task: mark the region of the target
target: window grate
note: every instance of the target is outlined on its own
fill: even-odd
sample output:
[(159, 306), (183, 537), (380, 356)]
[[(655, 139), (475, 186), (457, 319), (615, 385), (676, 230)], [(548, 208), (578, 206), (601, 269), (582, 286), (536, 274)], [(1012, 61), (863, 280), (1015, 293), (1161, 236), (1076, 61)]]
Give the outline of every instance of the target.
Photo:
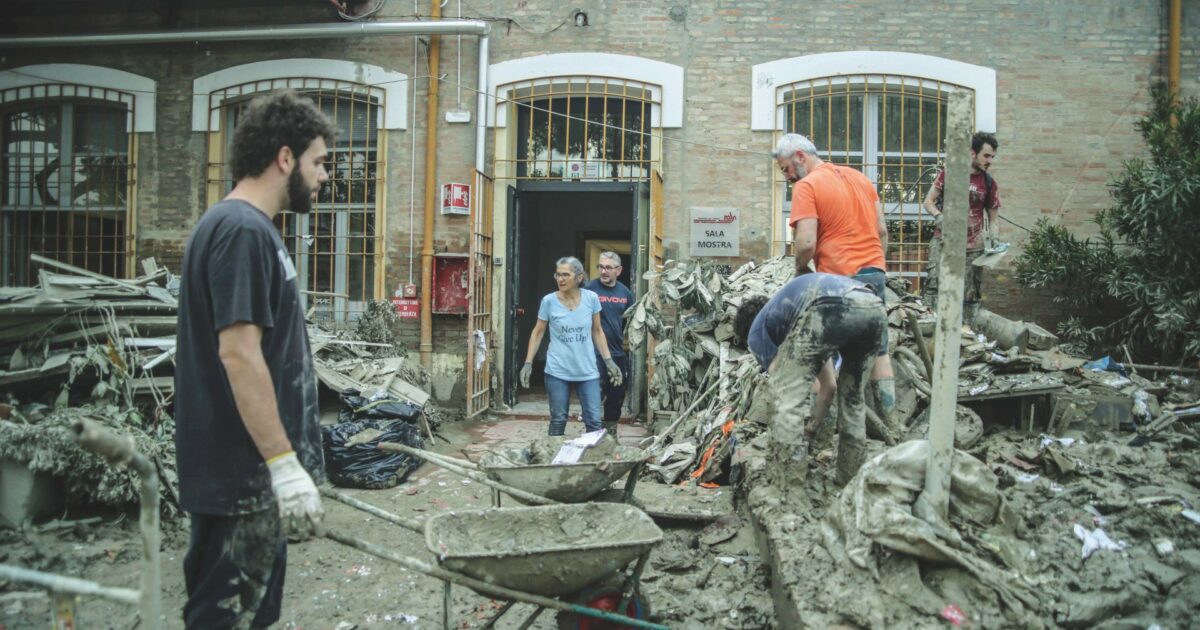
[[(948, 94), (963, 87), (914, 77), (885, 75), (850, 75), (799, 82), (781, 87), (777, 92), (777, 127), (784, 133), (800, 133), (810, 138), (827, 161), (860, 169), (876, 184), (888, 224), (889, 240), (886, 256), (889, 272), (912, 279), (917, 289), (924, 271), (933, 230), (932, 218), (921, 209), (922, 200), (944, 162), (943, 144)], [(777, 245), (786, 250), (790, 242), (786, 221), (790, 210), (791, 187), (777, 173), (776, 180), (784, 200)]]
[(0, 203), (0, 283), (10, 286), (30, 286), (37, 283), (37, 268), (29, 262), (30, 255), (38, 254), (113, 277), (127, 277), (133, 244), (131, 213), (134, 181), (133, 135), (129, 133), (133, 96), (110, 89), (54, 84), (13, 88), (0, 95)]
[(311, 213), (305, 215), (285, 211), (275, 218), (297, 269), (298, 280), (309, 307), (315, 307), (314, 317), (342, 321), (356, 319), (369, 301), (378, 298), (377, 280), (382, 278), (383, 257), (381, 253), (382, 190), (386, 171), (385, 152), (379, 149), (384, 134), (378, 126), (383, 104), (383, 90), (350, 82), (304, 78), (283, 78), (270, 81), (257, 81), (227, 88), (210, 96), (211, 121), (225, 121), (222, 132), (211, 134), (208, 176), (210, 204), (224, 196), (234, 185), (225, 162), (234, 130), (249, 100), (258, 92), (289, 87), (312, 99), (336, 124), (340, 135), (330, 148), (326, 164), (330, 180), (319, 192)]
[(653, 86), (630, 80), (595, 77), (550, 77), (510, 85), (512, 116), (517, 126), (515, 156), (508, 159), (496, 158), (498, 163), (509, 163), (516, 179), (605, 181), (646, 180), (653, 166), (651, 134), (655, 112), (660, 104), (660, 91)]

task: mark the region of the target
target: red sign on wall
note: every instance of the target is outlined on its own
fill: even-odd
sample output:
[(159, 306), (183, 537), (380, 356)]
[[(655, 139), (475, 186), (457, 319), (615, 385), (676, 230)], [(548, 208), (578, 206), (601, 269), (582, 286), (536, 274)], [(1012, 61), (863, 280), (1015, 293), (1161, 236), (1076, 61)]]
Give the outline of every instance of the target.
[(397, 313), (401, 319), (419, 319), (420, 315), (420, 308), (419, 299), (413, 298), (407, 298), (393, 297), (392, 301)]
[(454, 183), (447, 183), (442, 185), (442, 214), (469, 215), (470, 211), (470, 187), (468, 184)]

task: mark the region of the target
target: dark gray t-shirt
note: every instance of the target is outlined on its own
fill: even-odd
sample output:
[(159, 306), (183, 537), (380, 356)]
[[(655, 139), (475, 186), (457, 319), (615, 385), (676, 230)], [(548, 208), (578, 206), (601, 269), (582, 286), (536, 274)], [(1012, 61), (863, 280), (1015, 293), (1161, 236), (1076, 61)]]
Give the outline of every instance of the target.
[(275, 226), (262, 211), (245, 202), (234, 200), (217, 203), (202, 216), (187, 242), (182, 263), (178, 321), (175, 390), (176, 444), (181, 506), (187, 512), (228, 515), (251, 513), (274, 505), (268, 469), (251, 439), (238, 412), (228, 378), (219, 357), (219, 331), (241, 321), (263, 327), (262, 350), (274, 387), (279, 413), (288, 436), (302, 464), (318, 483), (325, 477), (318, 414), (316, 384), (294, 265)]
[(777, 355), (779, 347), (784, 341), (802, 314), (818, 299), (824, 297), (843, 297), (851, 290), (866, 288), (864, 284), (843, 276), (824, 273), (810, 273), (792, 279), (771, 298), (756, 317), (749, 330), (747, 344), (763, 368), (767, 368)]
[(597, 278), (592, 280), (584, 287), (596, 293), (600, 301), (601, 307), (601, 324), (612, 357), (621, 357), (625, 356), (623, 344), (623, 315), (635, 302), (634, 295), (625, 285), (618, 281), (613, 287), (607, 287)]

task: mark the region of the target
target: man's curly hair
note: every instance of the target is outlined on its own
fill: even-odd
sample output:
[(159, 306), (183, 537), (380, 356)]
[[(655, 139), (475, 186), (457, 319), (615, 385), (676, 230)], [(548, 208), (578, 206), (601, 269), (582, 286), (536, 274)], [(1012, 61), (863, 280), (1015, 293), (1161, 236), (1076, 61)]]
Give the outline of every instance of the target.
[(748, 346), (748, 334), (756, 317), (769, 300), (766, 295), (756, 294), (745, 298), (737, 309), (733, 323), (733, 332), (743, 348)]
[(301, 96), (293, 90), (287, 89), (272, 92), (253, 99), (240, 117), (234, 134), (229, 162), (232, 176), (235, 181), (261, 175), (276, 157), (281, 146), (289, 146), (297, 160), (317, 137), (322, 137), (328, 145), (332, 145), (337, 133), (336, 125), (309, 99)]

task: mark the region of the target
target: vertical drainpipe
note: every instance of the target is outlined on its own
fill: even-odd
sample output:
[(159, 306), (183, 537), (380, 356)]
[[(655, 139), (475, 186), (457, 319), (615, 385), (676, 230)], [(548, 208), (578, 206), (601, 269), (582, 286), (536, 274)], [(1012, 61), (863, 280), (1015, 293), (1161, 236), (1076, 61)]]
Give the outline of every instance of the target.
[[(434, 232), (435, 204), (438, 197), (436, 187), (437, 124), (439, 105), (438, 101), (440, 81), (440, 37), (432, 34), (429, 49), (429, 83), (427, 105), (425, 159), (425, 195), (422, 251), (421, 256), (422, 266), (420, 292), (420, 339), (419, 348), (421, 365), (430, 370), (432, 362), (432, 284), (434, 249)], [(432, 0), (432, 18), (437, 21), (441, 16), (441, 5), (439, 0)]]
[(1168, 88), (1171, 94), (1178, 98), (1180, 87), (1180, 63), (1181, 47), (1180, 43), (1182, 23), (1182, 0), (1169, 0), (1169, 24), (1168, 77)]

